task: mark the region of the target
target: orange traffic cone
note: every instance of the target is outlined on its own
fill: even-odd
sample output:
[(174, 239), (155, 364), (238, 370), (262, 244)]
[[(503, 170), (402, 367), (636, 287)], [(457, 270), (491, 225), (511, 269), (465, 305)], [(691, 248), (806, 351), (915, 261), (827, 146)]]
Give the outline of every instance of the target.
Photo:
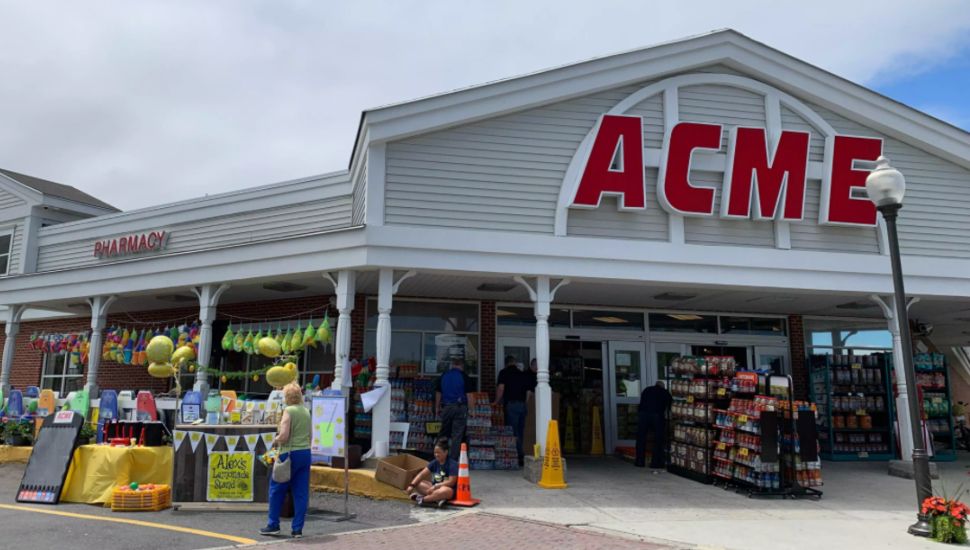
[(462, 443), (461, 447), (456, 497), (454, 500), (449, 501), (449, 504), (465, 507), (472, 507), (480, 503), (480, 499), (474, 499), (471, 492), (467, 450), (467, 444)]

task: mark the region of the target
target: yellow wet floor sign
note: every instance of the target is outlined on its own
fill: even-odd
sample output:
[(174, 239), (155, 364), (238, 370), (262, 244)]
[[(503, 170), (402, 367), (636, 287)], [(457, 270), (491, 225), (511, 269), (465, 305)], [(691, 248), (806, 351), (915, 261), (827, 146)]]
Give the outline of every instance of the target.
[(563, 465), (559, 442), (559, 435), (558, 422), (550, 419), (547, 434), (546, 452), (543, 462), (542, 475), (538, 485), (543, 488), (552, 489), (563, 489), (567, 487), (564, 478)]

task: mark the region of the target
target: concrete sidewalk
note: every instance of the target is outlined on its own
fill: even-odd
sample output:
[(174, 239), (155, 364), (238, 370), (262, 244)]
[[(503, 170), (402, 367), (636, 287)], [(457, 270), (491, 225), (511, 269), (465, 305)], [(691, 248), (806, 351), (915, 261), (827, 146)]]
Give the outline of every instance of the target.
[[(518, 472), (472, 471), (473, 496), (482, 499), (481, 511), (518, 518), (531, 519), (660, 543), (740, 550), (766, 550), (820, 548), (940, 548), (936, 543), (907, 535), (905, 528), (915, 520), (916, 500), (913, 481), (888, 476), (886, 463), (823, 463), (824, 495), (820, 501), (799, 500), (755, 499), (665, 473), (657, 474), (611, 458), (586, 459), (572, 458), (567, 490), (541, 490), (523, 480)], [(942, 479), (933, 483), (937, 492), (944, 486), (951, 492), (966, 480), (970, 455), (963, 454), (957, 462), (940, 464)], [(413, 514), (439, 513), (415, 510)]]

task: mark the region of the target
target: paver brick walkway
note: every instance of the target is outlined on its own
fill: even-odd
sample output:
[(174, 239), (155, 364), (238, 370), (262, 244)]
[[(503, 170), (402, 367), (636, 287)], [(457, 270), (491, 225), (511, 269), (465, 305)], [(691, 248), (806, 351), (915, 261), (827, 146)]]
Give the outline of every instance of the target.
[(481, 513), (469, 513), (454, 516), (444, 520), (405, 527), (334, 536), (315, 537), (292, 541), (272, 546), (273, 550), (320, 547), (349, 548), (360, 550), (400, 548), (409, 549), (436, 547), (456, 548), (463, 550), (564, 550), (568, 549), (625, 550), (657, 550), (674, 548), (629, 539), (616, 537), (560, 526)]

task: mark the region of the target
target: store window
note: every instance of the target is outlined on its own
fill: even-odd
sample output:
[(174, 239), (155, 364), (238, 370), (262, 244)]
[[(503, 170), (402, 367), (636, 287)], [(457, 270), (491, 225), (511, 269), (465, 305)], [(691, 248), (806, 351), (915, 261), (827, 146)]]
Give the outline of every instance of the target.
[(640, 312), (603, 311), (595, 310), (581, 310), (577, 309), (572, 312), (573, 328), (586, 328), (620, 330), (626, 330), (642, 332), (644, 329), (644, 314)]
[(744, 335), (779, 336), (786, 336), (786, 320), (782, 318), (756, 317), (720, 316), (720, 330), (721, 334)]
[(75, 355), (68, 353), (49, 353), (44, 355), (41, 383), (41, 389), (50, 389), (56, 392), (62, 397), (69, 392), (82, 389), (84, 382), (84, 366), (78, 362)]
[(814, 319), (805, 319), (805, 331), (808, 336), (806, 344), (810, 355), (868, 355), (892, 350), (893, 343), (891, 334), (886, 327), (885, 321), (879, 320), (850, 321), (844, 320)]
[(650, 313), (649, 318), (650, 330), (657, 332), (705, 333), (717, 333), (717, 317), (710, 315), (701, 315), (689, 313)]
[(10, 267), (10, 258), (12, 246), (13, 235), (13, 231), (9, 229), (0, 229), (0, 276), (7, 275)]
[[(500, 326), (520, 326), (535, 327), (536, 321), (534, 310), (531, 306), (526, 307), (514, 306), (500, 306), (496, 308), (497, 324)], [(556, 327), (571, 328), (571, 313), (570, 309), (553, 308), (550, 311), (550, 316), (548, 320), (550, 327)]]
[[(479, 375), (479, 304), (466, 303), (395, 301), (391, 315), (392, 337), (390, 362), (391, 368), (403, 364), (418, 364), (423, 374), (433, 375), (442, 373), (449, 368), (451, 360), (456, 357), (464, 360), (466, 373), (473, 378)], [(364, 345), (364, 358), (376, 356), (377, 301), (372, 299), (368, 301), (368, 317)]]
[[(240, 393), (267, 395), (274, 389), (266, 382), (263, 370), (275, 364), (277, 360), (257, 354), (250, 355), (242, 352), (228, 352), (218, 362), (218, 372), (211, 373), (209, 377), (209, 386), (223, 390), (233, 390)], [(332, 377), (334, 373), (335, 358), (333, 345), (317, 343), (316, 347), (310, 346), (303, 349), (295, 362), (298, 367), (299, 377), (297, 382), (304, 387), (318, 374), (325, 380)], [(233, 325), (233, 331), (260, 333), (306, 329), (307, 321), (296, 320), (287, 322), (263, 324), (241, 325)], [(184, 389), (193, 385), (195, 375), (183, 372), (181, 382)], [(225, 382), (221, 382), (221, 375), (231, 373)], [(318, 319), (309, 321), (315, 327), (319, 325)], [(335, 331), (335, 323), (331, 320), (331, 328)]]

